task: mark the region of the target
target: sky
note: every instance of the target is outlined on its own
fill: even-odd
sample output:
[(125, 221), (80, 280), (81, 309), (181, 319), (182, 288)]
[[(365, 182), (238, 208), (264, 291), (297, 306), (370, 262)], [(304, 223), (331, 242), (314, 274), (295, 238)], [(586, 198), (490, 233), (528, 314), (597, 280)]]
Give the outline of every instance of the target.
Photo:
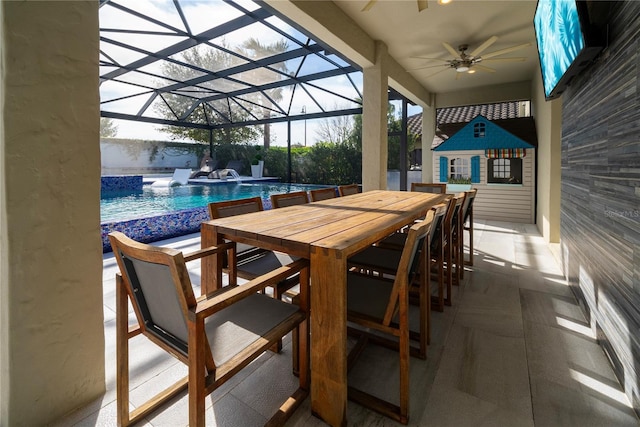
[[(100, 9), (100, 27), (118, 30), (138, 30), (155, 31), (154, 35), (127, 32), (102, 32), (101, 35), (117, 41), (133, 45), (149, 52), (153, 52), (172, 45), (184, 39), (163, 26), (154, 24), (112, 7), (108, 3)], [(134, 83), (149, 84), (149, 77), (138, 74), (127, 73), (120, 78), (135, 85), (109, 81), (100, 84), (102, 110), (137, 114), (150, 97), (147, 89), (138, 87)], [(241, 13), (224, 3), (208, 0), (181, 0), (180, 5), (192, 34), (197, 34), (237, 17)], [(307, 113), (319, 112), (325, 109), (356, 107), (342, 99), (331, 94), (308, 87), (316, 101), (299, 88), (293, 93), (290, 89), (284, 91), (281, 105), (289, 107), (293, 116), (304, 108)], [(118, 3), (180, 30), (186, 30), (172, 0), (122, 0)], [(152, 140), (168, 140), (171, 136), (160, 131), (161, 125), (114, 119), (118, 138), (126, 138)], [(258, 38), (262, 44), (269, 44), (282, 39), (281, 35), (259, 24), (254, 24), (224, 36), (224, 42), (234, 47), (250, 37)], [(312, 145), (318, 140), (317, 130), (321, 120), (293, 121), (291, 127), (291, 144)], [(101, 41), (101, 60), (113, 60), (123, 66), (145, 56), (145, 52), (135, 52)], [(322, 82), (325, 88), (352, 98), (357, 98), (357, 92), (344, 76)], [(287, 146), (287, 123), (271, 125), (272, 146)], [(327, 64), (311, 56), (303, 65), (302, 74), (321, 71)], [(277, 20), (278, 27), (302, 41), (307, 39), (282, 21)], [(160, 60), (144, 67), (144, 71), (162, 75)], [(250, 10), (256, 7), (251, 1), (239, 0), (240, 4)], [(361, 91), (361, 73), (353, 73), (352, 77)], [(101, 66), (100, 74), (107, 72), (114, 68)], [(144, 114), (158, 117), (152, 108)], [(289, 69), (297, 69), (297, 63), (286, 64)], [(223, 44), (223, 38), (212, 40), (217, 44)], [(212, 4), (220, 6), (213, 11)], [(160, 87), (167, 82), (155, 83)], [(155, 102), (163, 102), (158, 97)], [(344, 62), (336, 57), (335, 61)], [(295, 46), (289, 41), (290, 47)], [(116, 99), (112, 102), (103, 102)]]

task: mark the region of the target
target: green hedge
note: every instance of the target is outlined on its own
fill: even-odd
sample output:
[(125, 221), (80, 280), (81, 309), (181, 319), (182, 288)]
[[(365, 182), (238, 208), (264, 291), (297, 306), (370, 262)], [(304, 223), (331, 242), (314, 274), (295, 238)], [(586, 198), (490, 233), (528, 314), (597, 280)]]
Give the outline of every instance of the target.
[[(362, 157), (359, 147), (354, 147), (343, 144), (319, 143), (309, 147), (292, 147), (291, 156), (292, 172), (291, 176), (292, 182), (299, 183), (337, 185), (356, 183), (361, 183), (362, 167)], [(242, 175), (251, 175), (250, 164), (256, 153), (256, 146), (243, 144), (221, 144), (214, 146), (214, 158), (225, 164), (230, 160), (243, 160), (243, 171), (237, 171)], [(265, 164), (264, 169), (264, 176), (280, 178), (283, 182), (288, 182), (288, 155), (286, 147), (271, 147), (262, 151)]]

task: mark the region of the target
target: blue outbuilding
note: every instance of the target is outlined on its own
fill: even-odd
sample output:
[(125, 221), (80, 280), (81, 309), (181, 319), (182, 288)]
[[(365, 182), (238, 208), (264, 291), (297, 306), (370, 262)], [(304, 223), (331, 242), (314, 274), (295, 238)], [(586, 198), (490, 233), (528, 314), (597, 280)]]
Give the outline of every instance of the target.
[(481, 115), (478, 115), (434, 149), (433, 162), (434, 182), (449, 183), (449, 191), (454, 192), (458, 190), (451, 184), (467, 182), (479, 191), (474, 204), (474, 217), (517, 222), (534, 223), (535, 207), (535, 146), (527, 142)]

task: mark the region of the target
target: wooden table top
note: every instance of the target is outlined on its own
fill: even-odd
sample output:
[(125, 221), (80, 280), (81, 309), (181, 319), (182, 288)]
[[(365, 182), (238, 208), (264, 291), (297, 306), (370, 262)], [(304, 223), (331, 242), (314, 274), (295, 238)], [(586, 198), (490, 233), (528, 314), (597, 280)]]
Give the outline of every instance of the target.
[(216, 227), (216, 232), (234, 240), (284, 252), (310, 259), (311, 248), (325, 248), (339, 251), (348, 256), (377, 241), (401, 227), (424, 215), (432, 206), (444, 200), (448, 195), (415, 192), (375, 190), (348, 196), (299, 205), (207, 221), (204, 227)]

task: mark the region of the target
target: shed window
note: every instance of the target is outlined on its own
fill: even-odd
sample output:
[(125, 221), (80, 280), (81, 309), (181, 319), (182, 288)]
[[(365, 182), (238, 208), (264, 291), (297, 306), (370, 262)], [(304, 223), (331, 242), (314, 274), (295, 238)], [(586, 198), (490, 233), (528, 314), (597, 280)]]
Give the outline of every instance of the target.
[(488, 183), (515, 184), (522, 184), (523, 181), (522, 176), (522, 158), (494, 158), (487, 160), (487, 169)]
[(486, 123), (475, 123), (474, 126), (474, 137), (477, 138), (484, 138), (486, 133), (485, 124)]
[(450, 171), (449, 178), (459, 179), (462, 178), (470, 178), (470, 166), (468, 158), (455, 158), (450, 160)]

